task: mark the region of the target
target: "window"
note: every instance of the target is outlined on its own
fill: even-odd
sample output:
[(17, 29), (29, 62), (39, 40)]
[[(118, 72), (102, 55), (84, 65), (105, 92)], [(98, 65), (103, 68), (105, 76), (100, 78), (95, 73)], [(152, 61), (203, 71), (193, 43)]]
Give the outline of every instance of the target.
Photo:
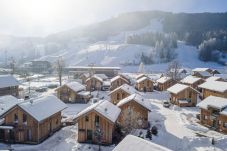
[(117, 94), (117, 100), (121, 99), (120, 98), (120, 94), (118, 92)]
[(95, 125), (96, 127), (99, 126), (100, 119), (98, 115), (96, 115), (95, 118)]
[(27, 121), (27, 115), (25, 114), (23, 114), (23, 123), (26, 123)]
[(14, 123), (18, 123), (18, 115), (16, 114), (14, 114)]
[(58, 118), (56, 121), (56, 125), (59, 123)]
[(227, 128), (227, 122), (223, 122), (223, 127), (226, 128)]
[(85, 116), (85, 121), (88, 122), (89, 120), (88, 116)]

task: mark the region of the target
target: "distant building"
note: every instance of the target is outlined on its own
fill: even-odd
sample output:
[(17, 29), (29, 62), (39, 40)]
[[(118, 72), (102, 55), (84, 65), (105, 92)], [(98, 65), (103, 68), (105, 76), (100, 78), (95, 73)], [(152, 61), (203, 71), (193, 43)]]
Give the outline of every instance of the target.
[(109, 93), (111, 100), (112, 103), (116, 105), (119, 101), (131, 95), (132, 94), (138, 93), (138, 91), (133, 87), (127, 84), (123, 84), (123, 85), (115, 89)]
[(88, 107), (77, 114), (76, 119), (76, 120), (78, 124), (78, 142), (82, 143), (98, 143), (96, 137), (95, 138), (95, 133), (98, 128), (100, 128), (103, 135), (101, 140), (101, 144), (112, 144), (113, 132), (114, 132), (115, 124), (121, 111), (118, 107), (114, 105), (110, 102), (106, 100), (102, 100)]
[(3, 114), (1, 117), (4, 121), (0, 127), (1, 139), (6, 142), (15, 143), (20, 143), (37, 144), (41, 142), (61, 128), (61, 111), (67, 107), (66, 105), (55, 96), (51, 95), (52, 96), (47, 96), (33, 100), (23, 101), (25, 102), (18, 103)]
[(146, 101), (141, 95), (137, 94), (133, 94), (119, 101), (117, 104), (118, 107), (121, 108), (121, 113), (118, 120), (120, 125), (124, 127), (126, 127), (130, 125), (134, 128), (147, 128), (148, 126), (148, 114), (150, 111), (149, 105)]
[(213, 70), (209, 68), (196, 68), (192, 70), (192, 76), (200, 77), (201, 78), (206, 79), (212, 76), (213, 74)]
[(181, 84), (176, 84), (166, 90), (171, 93), (170, 101), (171, 103), (177, 105), (181, 107), (187, 107), (196, 106), (197, 102), (197, 94), (199, 94), (199, 92), (193, 88), (187, 85)]
[(172, 78), (168, 77), (164, 77), (166, 76), (162, 77), (156, 81), (157, 83), (157, 87), (156, 85), (157, 89), (157, 90), (161, 91), (165, 91), (166, 90), (170, 87), (176, 83)]
[(89, 91), (86, 91), (86, 87), (83, 85), (77, 82), (71, 82), (67, 83), (59, 87), (55, 90), (57, 93), (57, 97), (61, 100), (66, 103), (86, 103), (90, 100), (91, 96)]
[(16, 96), (14, 97), (19, 97), (19, 83), (16, 78), (11, 75), (0, 75), (0, 96), (9, 95)]
[(171, 150), (159, 145), (154, 143), (154, 142), (149, 141), (139, 137), (131, 135), (127, 135), (113, 150), (114, 151), (171, 151)]
[(154, 82), (149, 78), (145, 76), (142, 76), (142, 77), (136, 80), (136, 83), (135, 88), (139, 91), (145, 92), (149, 92), (153, 91), (153, 84)]
[(31, 61), (29, 62), (24, 64), (23, 67), (24, 70), (35, 73), (51, 73), (53, 69), (52, 70), (52, 66), (50, 62), (48, 61)]
[(212, 95), (213, 96), (221, 97), (226, 98), (227, 98), (227, 82), (217, 81), (208, 81), (204, 83), (198, 86), (198, 87), (202, 89), (202, 96), (205, 100), (205, 98)]
[(120, 75), (118, 75), (114, 77), (110, 80), (111, 83), (110, 90), (113, 90), (119, 87), (124, 84), (128, 84), (129, 85), (130, 84), (130, 80), (126, 78), (127, 77)]
[(197, 105), (200, 109), (200, 123), (203, 125), (218, 131), (222, 132), (227, 133), (227, 99), (225, 98), (218, 97), (212, 96), (210, 96), (206, 98)]
[(186, 85), (187, 85), (193, 88), (198, 89), (198, 85), (199, 85), (205, 82), (205, 80), (201, 78), (189, 75), (189, 76), (186, 77), (179, 82)]
[(76, 74), (80, 75), (84, 73), (90, 73), (91, 75), (96, 74), (104, 74), (109, 77), (113, 77), (119, 74), (117, 73), (120, 71), (120, 67), (106, 67), (90, 66), (70, 66), (65, 68), (66, 72), (74, 71), (74, 74)]

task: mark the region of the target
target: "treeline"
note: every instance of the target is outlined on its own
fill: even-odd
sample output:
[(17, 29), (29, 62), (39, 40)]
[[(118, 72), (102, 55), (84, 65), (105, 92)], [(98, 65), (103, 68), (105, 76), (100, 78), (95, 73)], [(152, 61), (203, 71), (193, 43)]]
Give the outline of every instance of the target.
[(141, 53), (140, 57), (140, 61), (144, 63), (145, 64), (159, 63), (168, 62), (172, 60), (176, 57), (176, 54), (174, 50), (175, 49), (177, 48), (177, 37), (175, 33), (166, 34), (162, 33), (157, 33), (149, 32), (147, 33), (139, 34), (135, 34), (127, 37), (126, 42), (129, 44), (137, 44), (151, 46), (153, 47), (153, 51), (149, 53)]

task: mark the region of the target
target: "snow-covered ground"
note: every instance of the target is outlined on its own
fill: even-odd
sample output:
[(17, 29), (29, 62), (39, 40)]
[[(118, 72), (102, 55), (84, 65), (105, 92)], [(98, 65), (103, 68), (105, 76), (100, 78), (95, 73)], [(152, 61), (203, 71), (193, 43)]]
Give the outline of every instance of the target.
[[(161, 105), (164, 100), (168, 100), (169, 94), (165, 92), (154, 91), (154, 92), (141, 93), (150, 103), (151, 112), (149, 114), (149, 120), (152, 126), (158, 126), (158, 136), (153, 136), (152, 142), (159, 144), (173, 150), (194, 151), (227, 151), (227, 136), (223, 134), (213, 131), (197, 123), (196, 115), (199, 111), (198, 107), (182, 108), (176, 106), (172, 106), (169, 108), (165, 108)], [(60, 151), (64, 150), (66, 151), (70, 150), (75, 151), (93, 151), (97, 150), (98, 146), (89, 144), (83, 144), (77, 143), (77, 125), (72, 126), (68, 126), (63, 128), (42, 143), (38, 145), (26, 145), (18, 144), (12, 145), (13, 149), (21, 151)], [(68, 108), (63, 111), (63, 116), (69, 119), (73, 119), (78, 112), (91, 105), (91, 101), (87, 104), (67, 104)], [(101, 92), (95, 92), (91, 93), (96, 97), (108, 99), (107, 92), (99, 91)], [(111, 151), (114, 147), (114, 145), (110, 146), (102, 146), (102, 151)], [(146, 130), (137, 130), (132, 133), (137, 136), (139, 132), (142, 131), (145, 136), (146, 134)], [(216, 142), (214, 146), (210, 143), (212, 138), (214, 138)], [(2, 145), (3, 146), (8, 147), (5, 145), (0, 143), (0, 149)]]

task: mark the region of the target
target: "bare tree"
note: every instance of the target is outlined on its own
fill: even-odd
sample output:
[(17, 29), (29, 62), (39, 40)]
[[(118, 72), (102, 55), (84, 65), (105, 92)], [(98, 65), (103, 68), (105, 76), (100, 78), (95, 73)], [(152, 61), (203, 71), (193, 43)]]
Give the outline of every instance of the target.
[(167, 72), (167, 76), (168, 76), (175, 80), (179, 80), (180, 76), (180, 72), (179, 72), (181, 67), (180, 63), (176, 60), (175, 60), (171, 62), (170, 63), (168, 66)]
[(57, 60), (56, 65), (56, 69), (59, 81), (60, 87), (62, 84), (62, 80), (63, 70), (65, 63), (64, 65), (64, 61), (62, 57), (59, 57)]
[(128, 134), (130, 133), (134, 130), (142, 126), (143, 124), (143, 120), (139, 117), (142, 117), (141, 113), (135, 111), (133, 107), (130, 105), (128, 108), (128, 109), (122, 111), (122, 119), (123, 117), (122, 121), (124, 122), (123, 130), (127, 133), (125, 134)]

